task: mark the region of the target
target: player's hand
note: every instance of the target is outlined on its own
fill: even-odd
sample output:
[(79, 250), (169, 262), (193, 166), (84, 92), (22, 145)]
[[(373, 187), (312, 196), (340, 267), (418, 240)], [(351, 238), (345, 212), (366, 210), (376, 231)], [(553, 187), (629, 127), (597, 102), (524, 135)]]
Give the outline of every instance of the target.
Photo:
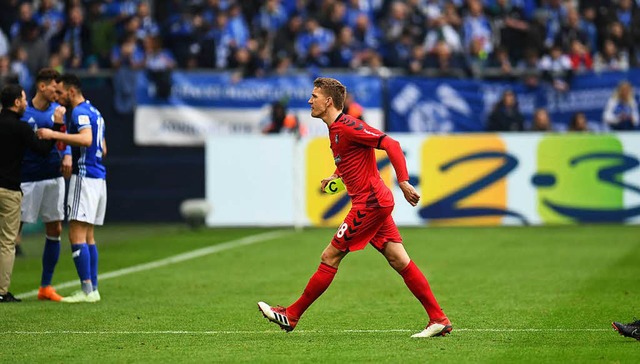
[(324, 192), (326, 187), (328, 183), (335, 179), (339, 178), (339, 176), (335, 174), (334, 174), (329, 177), (325, 178), (321, 180), (321, 191)]
[(53, 132), (51, 129), (45, 128), (41, 128), (36, 131), (36, 132), (39, 139), (41, 139), (48, 140), (53, 139)]
[(59, 124), (64, 124), (64, 119), (63, 121), (64, 116), (66, 113), (66, 108), (63, 106), (59, 106), (55, 109), (53, 117), (54, 119), (54, 123)]
[(61, 172), (64, 178), (68, 179), (71, 175), (72, 171), (72, 159), (71, 155), (64, 155), (61, 165)]
[(403, 193), (405, 198), (412, 206), (416, 206), (419, 201), (420, 197), (420, 196), (412, 185), (407, 181), (399, 182), (399, 186)]

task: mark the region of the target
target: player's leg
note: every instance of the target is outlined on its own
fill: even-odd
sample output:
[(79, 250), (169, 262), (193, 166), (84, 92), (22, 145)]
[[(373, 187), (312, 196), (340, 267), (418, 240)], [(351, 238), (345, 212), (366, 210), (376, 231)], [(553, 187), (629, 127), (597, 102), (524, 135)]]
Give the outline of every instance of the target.
[(277, 324), (284, 330), (288, 332), (294, 329), (303, 313), (324, 293), (331, 283), (337, 272), (337, 269), (342, 259), (346, 256), (347, 252), (339, 250), (330, 243), (321, 254), (321, 263), (317, 270), (311, 277), (299, 299), (287, 308), (280, 306), (270, 307), (266, 302), (258, 302), (259, 308), (263, 315), (271, 321)]
[(391, 212), (392, 208), (377, 209), (354, 206), (349, 212), (335, 234), (330, 244), (326, 247), (321, 256), (321, 263), (317, 270), (311, 277), (300, 298), (294, 303), (286, 308), (280, 306), (272, 307), (262, 301), (257, 304), (265, 317), (278, 324), (286, 331), (292, 331), (301, 316), (311, 304), (321, 296), (330, 285), (337, 272), (338, 266), (348, 252), (363, 249), (376, 233), (380, 222), (384, 220)]
[(61, 221), (45, 222), (45, 231), (46, 235), (42, 258), (42, 270), (40, 286), (37, 297), (40, 300), (61, 301), (62, 297), (56, 292), (52, 285), (52, 281), (55, 268), (59, 259), (60, 251), (60, 238), (62, 227)]
[(20, 220), (20, 207), (22, 196), (21, 192), (0, 188), (0, 303), (7, 302), (17, 302), (21, 301), (9, 293), (9, 289), (15, 257), (15, 242)]
[(98, 301), (100, 298), (98, 291), (98, 247), (95, 238), (94, 231), (95, 225), (103, 225), (106, 210), (107, 196), (106, 181), (99, 179), (98, 180), (91, 181), (95, 183), (96, 187), (98, 201), (96, 211), (96, 215), (91, 226), (88, 231), (87, 240), (90, 256), (90, 261), (91, 277), (93, 289), (96, 294)]
[(338, 266), (347, 253), (339, 250), (330, 243), (321, 254), (321, 263), (315, 273), (313, 274), (299, 299), (287, 308), (287, 312), (296, 318), (301, 317), (308, 307), (325, 292), (331, 283), (337, 272)]
[(87, 240), (89, 229), (95, 216), (95, 201), (91, 199), (92, 194), (91, 185), (85, 178), (72, 175), (70, 180), (68, 197), (69, 215), (69, 237), (71, 244), (72, 255), (81, 284), (81, 290), (62, 300), (64, 302), (74, 303), (79, 302), (94, 302), (92, 293), (93, 289), (91, 281), (90, 256)]
[(429, 316), (429, 322), (426, 329), (421, 333), (413, 336), (416, 337), (443, 335), (451, 331), (451, 325), (448, 319), (440, 307), (435, 297), (425, 276), (410, 258), (403, 244), (398, 230), (391, 216), (389, 216), (387, 220), (383, 223), (378, 233), (372, 241), (372, 245), (376, 246), (388, 261), (389, 265), (401, 275), (406, 285), (413, 294), (420, 302)]
[(89, 250), (90, 258), (90, 267), (92, 286), (94, 291), (98, 291), (98, 251), (94, 235), (94, 227), (95, 226), (91, 225), (88, 230), (87, 235), (87, 242)]
[(38, 221), (38, 217), (42, 201), (42, 197), (44, 193), (44, 186), (41, 181), (36, 181), (34, 182), (23, 182), (20, 186), (23, 196), (21, 206), (21, 220), (19, 229), (15, 244), (16, 246), (16, 256), (21, 256), (25, 254), (21, 248), (23, 227), (25, 223), (35, 223)]
[(51, 285), (55, 268), (59, 259), (60, 251), (60, 244), (62, 229), (62, 221), (64, 218), (64, 199), (65, 185), (63, 177), (60, 177), (55, 179), (47, 180), (42, 199), (40, 211), (40, 215), (45, 224), (45, 242), (42, 259), (42, 273), (38, 299), (43, 300), (47, 300), (60, 301), (62, 297), (56, 293), (55, 289)]

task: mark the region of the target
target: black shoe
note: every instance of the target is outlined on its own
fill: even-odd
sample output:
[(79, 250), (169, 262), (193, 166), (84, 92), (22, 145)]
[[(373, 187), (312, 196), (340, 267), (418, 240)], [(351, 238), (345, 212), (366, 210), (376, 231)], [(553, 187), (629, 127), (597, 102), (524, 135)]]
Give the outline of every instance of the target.
[(17, 257), (21, 257), (25, 255), (20, 245), (15, 245), (15, 256)]
[(619, 322), (613, 322), (612, 325), (615, 330), (621, 335), (633, 338), (640, 341), (640, 319), (628, 324), (623, 324)]
[(0, 295), (0, 303), (17, 302), (21, 302), (22, 300), (15, 297), (12, 293), (8, 292), (6, 294), (2, 295)]

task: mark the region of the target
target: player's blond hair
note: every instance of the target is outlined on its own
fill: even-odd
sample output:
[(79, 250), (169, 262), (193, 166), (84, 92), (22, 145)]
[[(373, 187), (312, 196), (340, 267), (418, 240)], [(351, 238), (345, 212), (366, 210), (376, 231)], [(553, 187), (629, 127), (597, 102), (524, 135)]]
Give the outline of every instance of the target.
[(337, 80), (332, 78), (323, 77), (319, 77), (314, 80), (313, 87), (320, 89), (327, 97), (331, 97), (336, 108), (336, 109), (341, 110), (344, 108), (344, 104), (346, 96), (346, 87)]

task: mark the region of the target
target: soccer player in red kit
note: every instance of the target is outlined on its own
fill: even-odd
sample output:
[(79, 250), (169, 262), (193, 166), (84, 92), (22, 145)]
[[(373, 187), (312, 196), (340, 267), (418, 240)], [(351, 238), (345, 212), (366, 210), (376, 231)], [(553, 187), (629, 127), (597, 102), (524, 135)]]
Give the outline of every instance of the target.
[(405, 198), (413, 206), (417, 206), (420, 196), (410, 183), (404, 156), (398, 142), (362, 121), (342, 113), (347, 89), (337, 80), (330, 78), (317, 78), (314, 82), (314, 89), (308, 102), (311, 107), (311, 116), (322, 119), (328, 125), (330, 141), (336, 167), (334, 174), (320, 182), (322, 191), (331, 180), (342, 177), (352, 201), (352, 207), (330, 243), (322, 253), (320, 266), (308, 283), (301, 297), (288, 307), (277, 306), (273, 307), (264, 302), (258, 302), (258, 307), (265, 317), (288, 332), (294, 329), (305, 310), (329, 287), (343, 258), (350, 252), (360, 250), (370, 243), (384, 255), (388, 262), (403, 278), (408, 288), (422, 304), (430, 318), (424, 330), (411, 336), (416, 338), (425, 337), (444, 336), (452, 331), (452, 325), (437, 302), (424, 275), (411, 260), (402, 243), (402, 239), (391, 215), (394, 205), (393, 194), (382, 181), (377, 167), (374, 148), (385, 150), (390, 160)]

